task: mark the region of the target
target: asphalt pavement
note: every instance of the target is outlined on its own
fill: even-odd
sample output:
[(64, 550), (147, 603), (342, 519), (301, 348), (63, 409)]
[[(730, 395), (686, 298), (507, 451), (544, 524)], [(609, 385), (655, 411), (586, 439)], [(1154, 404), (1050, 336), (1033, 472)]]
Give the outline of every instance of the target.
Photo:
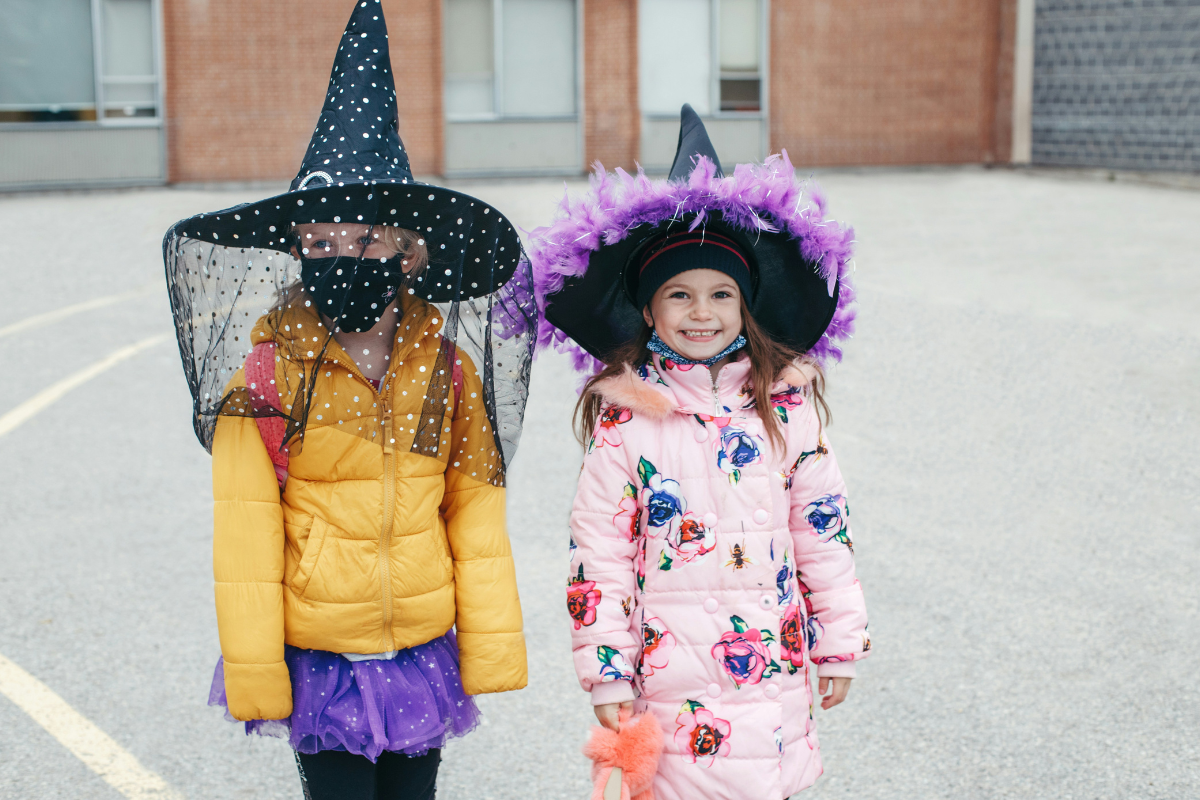
[[(827, 770), (807, 798), (1197, 798), (1200, 787), (1200, 345), (1200, 192), (1050, 174), (966, 169), (847, 170), (819, 173), (832, 216), (852, 222), (858, 234), (859, 331), (829, 379), (833, 440), (850, 489), (858, 568), (870, 611), (873, 649), (843, 706), (816, 715)], [(291, 753), (282, 741), (248, 738), (205, 703), (218, 648), (212, 597), (210, 460), (191, 433), (189, 399), (175, 347), (169, 340), (113, 366), (0, 438), (0, 652), (44, 683), (186, 798), (301, 798)], [(0, 415), (126, 345), (173, 330), (161, 275), (160, 235), (177, 218), (263, 196), (267, 190), (157, 189), (0, 196)], [(446, 749), (439, 798), (575, 800), (589, 796), (587, 761), (579, 754), (592, 713), (572, 671), (564, 596), (568, 515), (580, 454), (568, 431), (577, 382), (565, 359), (551, 354), (537, 360), (522, 443), (509, 477), (509, 518), (526, 620), (531, 686), (522, 692), (482, 698), (483, 726)], [(0, 695), (0, 798), (118, 800), (121, 796), (8, 699)], [(549, 218), (561, 181), (458, 182), (530, 229)], [(93, 299), (127, 293), (131, 296), (38, 327), (2, 334), (12, 323)]]

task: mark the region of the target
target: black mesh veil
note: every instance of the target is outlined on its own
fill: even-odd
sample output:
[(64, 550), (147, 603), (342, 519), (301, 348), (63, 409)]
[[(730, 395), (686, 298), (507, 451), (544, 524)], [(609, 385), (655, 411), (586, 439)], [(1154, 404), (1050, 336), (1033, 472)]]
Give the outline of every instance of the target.
[[(448, 410), (463, 403), (487, 416), (480, 441), (472, 440), (469, 465), (476, 478), (500, 485), (519, 442), (536, 333), (530, 264), (519, 251), (516, 267), (496, 290), (480, 294), (481, 273), (462, 269), (465, 253), (441, 246), (456, 236), (446, 232), (467, 224), (463, 217), (431, 220), (446, 229), (435, 239), (435, 226), (419, 226), (428, 252), (428, 265), (415, 277), (391, 274), (398, 296), (391, 312), (402, 318), (389, 359), (395, 358), (371, 403), (369, 381), (348, 403), (331, 400), (321, 384), (337, 370), (362, 378), (353, 357), (334, 340), (334, 318), (316, 313), (313, 298), (301, 280), (301, 261), (282, 250), (228, 246), (187, 235), (187, 220), (174, 227), (163, 241), (166, 275), (183, 366), (193, 400), (193, 425), (199, 441), (210, 451), (219, 415), (277, 417), (285, 423), (284, 448), (298, 454), (308, 430), (331, 425), (348, 434), (381, 441), (389, 399), (421, 392), (420, 414), (403, 414), (400, 442), (414, 453), (438, 458), (440, 448), (452, 446), (446, 423)], [(250, 387), (244, 367), (255, 346), (273, 341), (277, 386)], [(363, 279), (362, 257), (338, 257), (334, 266), (351, 281)], [(450, 457), (447, 468), (467, 469), (466, 461)], [(377, 239), (383, 226), (367, 227)], [(404, 260), (398, 252), (391, 263)], [(278, 396), (278, 408), (268, 401)]]
[[(470, 477), (500, 485), (520, 437), (536, 331), (531, 271), (514, 228), (495, 208), (466, 194), (415, 181), (398, 131), (397, 104), (381, 0), (357, 2), (336, 53), (324, 105), (298, 174), (285, 194), (184, 220), (170, 228), (163, 242), (166, 276), (182, 361), (193, 400), (193, 423), (199, 441), (210, 451), (220, 416), (255, 417), (266, 442), (281, 440), (276, 454), (298, 455), (314, 430), (329, 427), (391, 447), (441, 459)], [(363, 348), (361, 333), (384, 337)], [(384, 373), (377, 387), (363, 373)]]

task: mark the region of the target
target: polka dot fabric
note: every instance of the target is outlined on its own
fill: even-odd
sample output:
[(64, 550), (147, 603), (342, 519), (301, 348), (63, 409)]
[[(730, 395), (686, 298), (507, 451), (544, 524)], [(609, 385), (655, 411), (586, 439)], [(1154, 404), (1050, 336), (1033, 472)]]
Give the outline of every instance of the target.
[[(396, 98), (383, 11), (378, 0), (357, 3), (337, 52), (322, 112), (302, 165), (287, 194), (183, 220), (169, 229), (163, 242), (166, 274), (183, 366), (193, 398), (193, 424), (199, 440), (209, 451), (219, 415), (281, 417), (286, 425), (283, 448), (294, 456), (303, 449), (306, 432), (325, 426), (383, 444), (385, 432), (394, 429), (392, 445), (446, 461), (447, 468), (500, 486), (519, 440), (537, 324), (531, 272), (515, 229), (497, 210), (475, 198), (440, 187), (415, 182), (397, 129)], [(356, 224), (376, 239), (386, 227), (417, 234), (429, 263), (410, 274), (384, 272), (365, 258), (338, 258), (338, 277), (345, 282), (391, 280), (397, 297), (396, 312), (404, 316), (390, 349), (383, 347), (388, 367), (378, 390), (365, 377), (362, 363), (338, 344), (329, 329), (339, 317), (324, 307), (318, 316), (311, 291), (301, 281), (299, 225), (328, 224), (334, 233)], [(255, 344), (275, 344), (275, 385), (261, 385), (246, 379), (246, 360), (266, 352)], [(475, 419), (467, 441), (454, 441), (449, 424), (456, 406)]]

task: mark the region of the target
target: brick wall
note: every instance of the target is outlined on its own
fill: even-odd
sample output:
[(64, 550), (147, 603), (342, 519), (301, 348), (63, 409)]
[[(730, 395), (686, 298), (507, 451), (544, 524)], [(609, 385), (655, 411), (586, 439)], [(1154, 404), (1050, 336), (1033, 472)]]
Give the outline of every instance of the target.
[(1147, 170), (1159, 169), (1200, 170), (1200, 0), (1036, 0), (1033, 108), (1033, 162), (1042, 164), (1101, 166)]
[(1010, 149), (1012, 53), (1015, 24), (1015, 1), (1002, 0), (772, 0), (770, 96), (771, 150), (786, 148), (796, 165), (954, 163), (1008, 160)]
[(590, 164), (598, 160), (609, 170), (619, 166), (632, 171), (639, 156), (640, 132), (640, 115), (638, 107), (637, 0), (584, 0), (584, 110), (586, 163)]
[[(336, 49), (355, 0), (288, 0), (287, 4), (254, 0), (167, 0), (163, 1), (169, 181), (178, 182), (290, 180), (296, 173), (319, 115)], [(415, 173), (441, 172), (442, 130), (440, 20), (440, 0), (384, 0), (400, 108), (401, 130)]]

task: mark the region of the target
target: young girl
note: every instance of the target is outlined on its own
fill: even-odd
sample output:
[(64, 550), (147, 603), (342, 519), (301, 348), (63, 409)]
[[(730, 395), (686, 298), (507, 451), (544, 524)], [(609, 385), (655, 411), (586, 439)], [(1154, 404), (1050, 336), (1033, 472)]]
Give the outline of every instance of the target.
[[(414, 182), (396, 130), (395, 98), (381, 7), (372, 0), (358, 3), (342, 41), (317, 132), (288, 194), (179, 222), (163, 244), (181, 350), (193, 395), (197, 434), (213, 456), (215, 589), (221, 653), (209, 698), (254, 733), (286, 737), (294, 748), (308, 798), (431, 798), (444, 741), (474, 729), (479, 717), (470, 695), (519, 689), (526, 684), (526, 659), (515, 573), (505, 526), (504, 474), (519, 432), (530, 348), (521, 277), (528, 272), (515, 231), (495, 210), (473, 197)], [(492, 368), (496, 351), (503, 353), (504, 372)]]
[(823, 428), (820, 360), (838, 354), (831, 341), (849, 332), (852, 294), (844, 279), (851, 232), (820, 220), (819, 204), (804, 203), (785, 159), (723, 177), (700, 120), (685, 106), (680, 148), (670, 182), (598, 177), (594, 198), (572, 204), (565, 218), (538, 233), (534, 262), (548, 319), (544, 340), (562, 342), (565, 334), (603, 360), (602, 369), (586, 383), (577, 408), (578, 431), (587, 448), (571, 519), (571, 561), (567, 589), (576, 670), (602, 724), (615, 730), (620, 708), (656, 716), (666, 737), (653, 792), (659, 800), (706, 798), (781, 800), (812, 784), (822, 770), (812, 715), (809, 663), (815, 663), (825, 710), (844, 701), (858, 661), (870, 650), (863, 596), (856, 578), (845, 485)]

